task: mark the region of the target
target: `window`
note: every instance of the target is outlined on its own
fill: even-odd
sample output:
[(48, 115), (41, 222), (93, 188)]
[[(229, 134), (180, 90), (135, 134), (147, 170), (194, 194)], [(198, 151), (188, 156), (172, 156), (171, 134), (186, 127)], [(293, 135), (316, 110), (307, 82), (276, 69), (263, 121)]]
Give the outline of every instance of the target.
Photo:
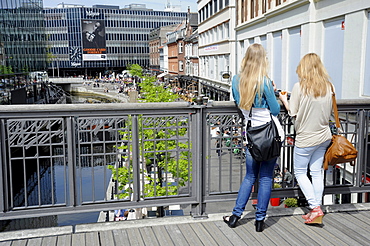
[(250, 15), (251, 19), (255, 17), (255, 9), (254, 0), (251, 0), (250, 5), (251, 12)]
[(183, 71), (184, 67), (183, 66), (183, 61), (179, 61), (179, 71)]
[(178, 43), (179, 53), (183, 53), (183, 43), (181, 42)]

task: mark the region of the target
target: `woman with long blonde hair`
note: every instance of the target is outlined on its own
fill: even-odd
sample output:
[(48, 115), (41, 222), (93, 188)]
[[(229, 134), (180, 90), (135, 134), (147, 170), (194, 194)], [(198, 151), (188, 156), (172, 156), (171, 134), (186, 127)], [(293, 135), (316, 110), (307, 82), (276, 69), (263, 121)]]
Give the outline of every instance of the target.
[[(232, 82), (232, 93), (235, 101), (242, 112), (246, 120), (251, 119), (252, 126), (257, 126), (262, 125), (272, 120), (270, 115), (277, 116), (280, 111), (280, 106), (277, 100), (274, 92), (275, 88), (273, 83), (268, 76), (267, 70), (268, 66), (268, 62), (266, 57), (266, 53), (262, 45), (258, 44), (252, 44), (247, 50), (242, 62), (240, 73), (234, 76)], [(231, 216), (224, 216), (223, 220), (229, 227), (234, 228), (238, 220), (240, 219), (248, 201), (255, 181), (259, 177), (258, 197), (257, 198), (258, 202), (256, 208), (256, 218), (255, 227), (257, 232), (263, 231), (264, 223), (271, 194), (271, 190), (273, 173), (277, 158), (261, 162), (254, 160), (246, 147), (246, 173), (239, 190), (237, 200)], [(251, 108), (253, 108), (251, 118), (249, 115)]]
[[(286, 95), (279, 94), (279, 97), (288, 111), (289, 115), (295, 117), (295, 128), (296, 132), (294, 152), (294, 173), (300, 187), (309, 205), (310, 212), (302, 216), (306, 224), (317, 223), (321, 224), (324, 213), (322, 212), (321, 207), (323, 191), (324, 187), (323, 162), (325, 152), (330, 143), (332, 136), (329, 126), (329, 121), (332, 110), (332, 89), (334, 93), (334, 86), (331, 84), (329, 76), (319, 56), (314, 53), (309, 53), (302, 58), (296, 70), (299, 80), (293, 87), (289, 103)], [(312, 181), (307, 177), (307, 169), (309, 169)]]

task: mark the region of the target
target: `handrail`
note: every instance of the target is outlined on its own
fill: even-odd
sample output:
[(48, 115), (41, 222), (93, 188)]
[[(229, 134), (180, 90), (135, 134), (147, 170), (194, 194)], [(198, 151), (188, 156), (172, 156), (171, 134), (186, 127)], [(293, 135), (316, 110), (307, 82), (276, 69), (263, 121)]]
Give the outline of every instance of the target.
[[(0, 172), (0, 184), (4, 184), (0, 190), (0, 220), (14, 218), (82, 212), (107, 211), (124, 207), (135, 208), (187, 204), (192, 206), (193, 217), (203, 216), (209, 212), (204, 204), (223, 201), (234, 200), (245, 171), (243, 147), (238, 145), (243, 141), (241, 122), (234, 102), (212, 102), (205, 105), (195, 105), (185, 102), (174, 103), (125, 103), (103, 104), (27, 105), (16, 105), (0, 106), (0, 147), (2, 154), (0, 161), (2, 168)], [(370, 104), (370, 99), (356, 99), (352, 100), (338, 100), (338, 109), (341, 115), (341, 122), (346, 136), (355, 135), (354, 142), (359, 151), (359, 157), (354, 168), (347, 164), (335, 166), (331, 173), (326, 172), (326, 195), (358, 193), (358, 200), (349, 202), (361, 202), (363, 198), (362, 193), (370, 192), (370, 186), (366, 183), (370, 146), (368, 135)], [(302, 196), (297, 184), (291, 186), (283, 181), (277, 181), (283, 186), (273, 190), (272, 196), (280, 198)], [(292, 145), (286, 140), (279, 163), (282, 170), (286, 167), (292, 171)], [(293, 123), (282, 107), (279, 117), (288, 138), (294, 138)], [(120, 171), (132, 164), (132, 175), (122, 188), (122, 182), (110, 170)], [(223, 131), (233, 131), (234, 135), (215, 135), (217, 129)], [(221, 141), (221, 147), (215, 146), (217, 141)], [(344, 194), (341, 200), (349, 201)], [(116, 196), (121, 192), (123, 197)], [(184, 174), (184, 169), (190, 172)]]

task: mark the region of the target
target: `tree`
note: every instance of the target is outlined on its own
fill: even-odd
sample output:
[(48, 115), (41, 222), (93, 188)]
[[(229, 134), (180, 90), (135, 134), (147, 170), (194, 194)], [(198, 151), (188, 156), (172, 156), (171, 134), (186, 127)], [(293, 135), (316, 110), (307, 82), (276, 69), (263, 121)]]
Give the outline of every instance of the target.
[(13, 73), (12, 68), (11, 66), (0, 65), (0, 74), (11, 74)]
[(141, 66), (137, 64), (134, 64), (126, 66), (128, 67), (128, 71), (129, 70), (131, 75), (134, 76), (142, 77), (143, 70)]
[[(151, 118), (140, 116), (138, 117), (139, 125), (140, 147), (141, 153), (144, 153), (141, 173), (146, 173), (146, 182), (144, 186), (144, 197), (151, 197), (178, 194), (178, 187), (185, 186), (191, 179), (191, 172), (192, 168), (191, 157), (191, 153), (188, 151), (190, 144), (186, 142), (180, 142), (173, 136), (184, 136), (187, 132), (187, 120), (185, 116), (180, 121), (177, 116), (169, 117), (170, 116)], [(173, 93), (156, 82), (155, 76), (144, 76), (139, 84), (141, 90), (141, 94), (146, 98), (141, 102), (174, 102), (179, 96)], [(116, 195), (120, 198), (126, 198), (132, 191), (128, 184), (132, 178), (132, 166), (131, 161), (126, 159), (126, 166), (121, 168), (117, 168), (113, 166), (108, 167), (112, 170), (113, 176), (119, 183), (119, 189), (124, 192)], [(163, 185), (163, 180), (162, 171), (169, 173), (177, 181), (178, 186)], [(131, 117), (128, 118), (126, 128), (120, 132), (124, 140), (131, 141)], [(137, 74), (141, 70), (135, 64), (129, 67), (132, 75)], [(157, 175), (153, 177), (147, 172), (152, 168), (156, 169)], [(126, 154), (130, 147), (125, 145), (116, 148), (124, 149)], [(171, 155), (176, 149), (180, 150), (175, 158)]]

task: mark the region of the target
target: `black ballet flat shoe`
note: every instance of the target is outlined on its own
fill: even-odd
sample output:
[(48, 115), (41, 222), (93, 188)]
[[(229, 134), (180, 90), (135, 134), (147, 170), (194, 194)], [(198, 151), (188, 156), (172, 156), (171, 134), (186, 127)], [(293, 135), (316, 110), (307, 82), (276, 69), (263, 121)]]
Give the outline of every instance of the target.
[(223, 219), (226, 224), (231, 228), (235, 228), (236, 226), (237, 221), (241, 218), (235, 215), (230, 215), (232, 216), (223, 216)]
[(264, 220), (257, 221), (256, 219), (255, 226), (256, 232), (262, 232), (264, 229)]

